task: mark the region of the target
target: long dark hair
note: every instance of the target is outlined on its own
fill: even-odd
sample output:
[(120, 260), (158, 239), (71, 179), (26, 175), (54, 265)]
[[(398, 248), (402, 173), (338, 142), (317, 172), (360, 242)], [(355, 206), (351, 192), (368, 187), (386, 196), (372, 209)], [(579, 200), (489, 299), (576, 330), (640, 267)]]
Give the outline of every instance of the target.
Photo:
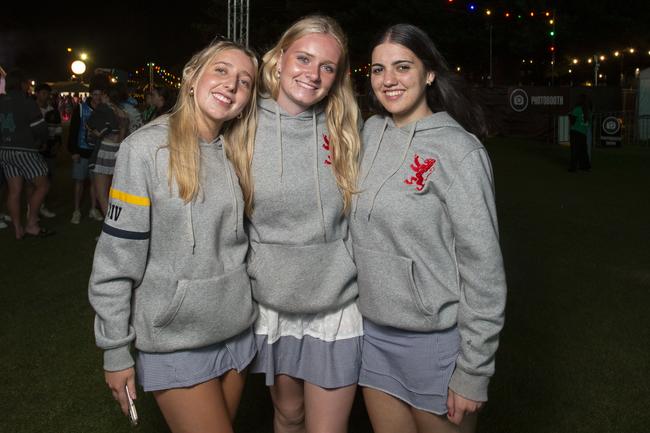
[[(371, 46), (371, 51), (380, 44), (389, 42), (401, 45), (411, 50), (423, 63), (426, 70), (434, 72), (435, 78), (432, 85), (426, 87), (426, 100), (429, 107), (433, 112), (446, 111), (465, 129), (481, 138), (487, 136), (488, 130), (483, 111), (480, 105), (474, 101), (466, 82), (458, 74), (451, 72), (446, 61), (429, 36), (419, 28), (413, 25), (404, 23), (391, 26), (377, 36)], [(380, 103), (370, 87), (369, 92), (369, 104), (371, 109), (379, 114), (390, 115)]]

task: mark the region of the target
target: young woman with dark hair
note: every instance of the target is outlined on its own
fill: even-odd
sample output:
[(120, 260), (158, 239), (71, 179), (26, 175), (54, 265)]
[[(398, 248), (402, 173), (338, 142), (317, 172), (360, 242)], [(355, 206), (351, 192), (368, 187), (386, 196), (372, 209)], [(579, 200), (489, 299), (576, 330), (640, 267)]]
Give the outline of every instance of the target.
[(486, 129), (481, 109), (476, 105), (426, 33), (412, 25), (400, 24), (387, 28), (373, 44), (371, 72), (371, 104), (380, 114), (366, 120), (362, 136), (364, 148), (357, 193), (350, 222), (358, 274), (359, 307), (364, 318), (364, 340), (360, 381), (373, 428), (377, 433), (402, 432), (469, 432), (475, 428), (475, 413), (487, 399), (487, 387), (494, 370), (494, 358), (504, 318), (506, 283), (499, 244), (491, 165), (486, 150), (476, 136), (485, 135)]

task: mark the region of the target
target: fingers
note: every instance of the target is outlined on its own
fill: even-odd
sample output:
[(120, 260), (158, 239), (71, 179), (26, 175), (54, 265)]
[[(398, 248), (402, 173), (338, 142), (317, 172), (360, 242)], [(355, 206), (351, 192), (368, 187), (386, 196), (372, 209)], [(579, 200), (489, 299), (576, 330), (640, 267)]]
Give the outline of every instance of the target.
[(127, 380), (126, 384), (128, 388), (129, 394), (132, 400), (136, 400), (137, 399), (136, 392), (135, 380), (134, 376), (130, 376)]
[(449, 421), (459, 426), (465, 416), (474, 413), (481, 409), (484, 403), (477, 401), (467, 399), (454, 392), (453, 390), (449, 389), (447, 403), (448, 410), (447, 417)]
[(135, 375), (133, 367), (125, 370), (113, 372), (105, 371), (105, 380), (111, 392), (113, 397), (118, 403), (123, 413), (127, 416), (129, 409), (128, 400), (126, 392), (126, 387), (129, 386), (129, 392), (133, 399), (135, 396)]

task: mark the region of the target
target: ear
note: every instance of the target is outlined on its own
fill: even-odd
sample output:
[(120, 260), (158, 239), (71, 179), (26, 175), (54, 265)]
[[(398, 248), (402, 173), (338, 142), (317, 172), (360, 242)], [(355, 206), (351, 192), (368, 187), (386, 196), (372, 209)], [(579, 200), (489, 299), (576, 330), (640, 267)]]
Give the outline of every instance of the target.
[(431, 85), (431, 84), (435, 79), (435, 73), (432, 71), (428, 71), (427, 74), (426, 81), (427, 85)]

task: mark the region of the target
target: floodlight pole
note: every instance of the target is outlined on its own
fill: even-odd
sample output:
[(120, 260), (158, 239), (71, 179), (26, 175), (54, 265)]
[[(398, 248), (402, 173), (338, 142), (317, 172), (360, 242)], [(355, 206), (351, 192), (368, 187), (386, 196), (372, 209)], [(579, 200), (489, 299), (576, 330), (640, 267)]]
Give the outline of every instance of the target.
[(232, 40), (248, 47), (249, 43), (249, 14), (250, 0), (228, 0), (228, 12), (227, 38)]

